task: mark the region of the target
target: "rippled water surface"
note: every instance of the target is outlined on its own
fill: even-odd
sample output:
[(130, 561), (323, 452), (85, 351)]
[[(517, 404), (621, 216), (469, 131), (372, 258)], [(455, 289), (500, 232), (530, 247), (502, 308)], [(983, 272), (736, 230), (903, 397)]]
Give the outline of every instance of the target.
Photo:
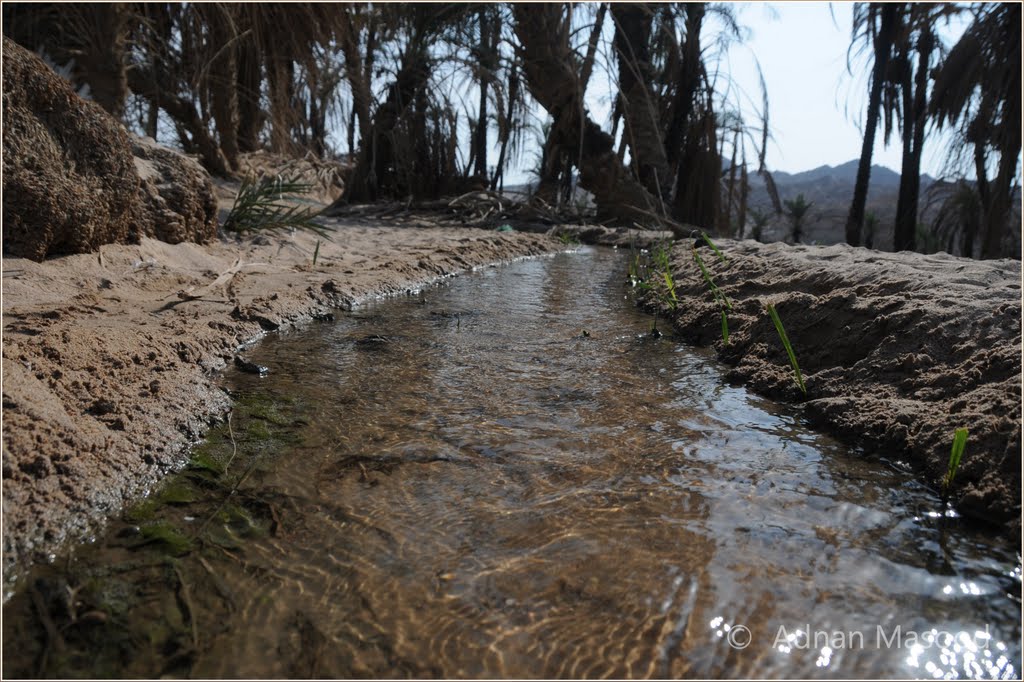
[[(130, 623), (143, 609), (170, 614), (181, 640), (147, 636), (164, 651), (136, 662), (128, 645), (115, 657), (121, 672), (202, 676), (292, 677), (761, 677), (1018, 677), (1020, 673), (1020, 560), (1009, 541), (941, 515), (935, 495), (864, 453), (854, 453), (807, 427), (797, 412), (728, 385), (709, 353), (644, 335), (652, 322), (624, 296), (624, 259), (611, 251), (586, 251), (476, 272), (418, 296), (369, 305), (334, 322), (266, 341), (250, 357), (270, 369), (269, 376), (231, 375), (228, 382), (238, 396), (271, 396), (282, 419), (265, 416), (277, 444), (234, 486), (242, 519), (227, 515), (223, 491), (210, 490), (212, 515), (178, 502), (162, 513), (193, 535), (222, 534), (149, 570), (149, 588), (124, 587), (141, 605), (119, 617)], [(127, 520), (81, 559), (95, 564), (140, 563)], [(5, 617), (38, 611), (28, 598), (12, 600)], [(8, 642), (41, 629), (4, 627)]]

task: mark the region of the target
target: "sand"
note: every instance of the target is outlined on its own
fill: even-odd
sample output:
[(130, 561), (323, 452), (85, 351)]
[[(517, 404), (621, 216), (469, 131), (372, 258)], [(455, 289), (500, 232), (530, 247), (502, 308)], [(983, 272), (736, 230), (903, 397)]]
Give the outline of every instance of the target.
[(228, 410), (229, 400), (217, 383), (218, 372), (234, 359), (240, 347), (274, 330), (306, 324), (379, 295), (400, 294), (473, 267), (566, 248), (553, 237), (458, 227), (423, 227), (414, 219), (370, 223), (328, 221), (335, 236), (321, 243), (315, 268), (312, 263), (318, 237), (308, 233), (216, 241), (211, 245), (169, 244), (147, 238), (138, 246), (108, 245), (93, 254), (62, 257), (38, 263), (24, 259), (3, 259), (3, 539), (5, 568), (9, 571), (57, 553), (64, 544), (96, 534), (104, 518), (146, 493), (165, 474), (183, 465), (187, 447)]
[[(969, 428), (969, 442), (950, 497), (961, 514), (1005, 528), (1019, 542), (1021, 515), (1021, 262), (1012, 260), (977, 261), (942, 254), (888, 253), (846, 246), (791, 246), (779, 243), (722, 240), (717, 243), (728, 260), (723, 264), (707, 246), (698, 250), (713, 279), (734, 308), (728, 313), (729, 345), (723, 344), (720, 309), (693, 259), (693, 241), (674, 248), (672, 263), (680, 304), (672, 314), (679, 336), (693, 343), (715, 346), (719, 357), (730, 366), (729, 377), (767, 396), (803, 403), (812, 420), (889, 463), (916, 471), (922, 481), (939, 491), (945, 473), (956, 427)], [(774, 303), (793, 346), (806, 383), (807, 397), (798, 390), (788, 358), (765, 308)]]

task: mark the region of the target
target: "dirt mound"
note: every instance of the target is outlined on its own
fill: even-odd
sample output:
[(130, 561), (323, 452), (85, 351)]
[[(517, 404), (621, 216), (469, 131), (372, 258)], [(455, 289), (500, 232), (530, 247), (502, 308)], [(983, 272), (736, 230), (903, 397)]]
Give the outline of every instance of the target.
[(89, 252), (102, 244), (125, 241), (137, 233), (142, 216), (138, 195), (140, 181), (135, 169), (128, 132), (98, 105), (78, 98), (68, 83), (47, 67), (43, 61), (5, 37), (3, 41), (3, 94), (4, 116), (3, 143), (3, 253), (41, 261), (47, 255)]
[(209, 177), (194, 160), (149, 140), (135, 137), (97, 105), (79, 98), (67, 82), (53, 72), (41, 59), (4, 38), (3, 97), (5, 120), (3, 135), (3, 254), (40, 260), (48, 256), (92, 252), (103, 244), (137, 242), (142, 235), (173, 243), (210, 240), (217, 232), (217, 207)]
[(843, 245), (816, 247), (725, 241), (719, 244), (729, 261), (721, 263), (707, 247), (699, 251), (714, 281), (730, 301), (728, 347), (722, 343), (720, 310), (694, 261), (690, 244), (674, 248), (672, 265), (681, 304), (673, 316), (683, 338), (717, 348), (719, 357), (732, 366), (731, 375), (770, 396), (802, 401), (785, 352), (764, 306), (770, 302), (777, 308), (807, 382), (807, 413), (842, 435), (861, 442), (892, 461), (904, 461), (916, 467), (936, 488), (945, 472), (955, 428), (968, 427), (970, 436), (953, 495), (961, 511), (972, 516), (1019, 528), (1021, 485), (1021, 270), (1020, 261), (977, 261), (940, 254), (885, 253)]
[(213, 186), (207, 173), (195, 160), (157, 144), (150, 138), (134, 137), (132, 146), (136, 169), (141, 179), (140, 193), (147, 208), (148, 219), (143, 226), (143, 234), (173, 244), (186, 241), (205, 242), (217, 234), (217, 206)]

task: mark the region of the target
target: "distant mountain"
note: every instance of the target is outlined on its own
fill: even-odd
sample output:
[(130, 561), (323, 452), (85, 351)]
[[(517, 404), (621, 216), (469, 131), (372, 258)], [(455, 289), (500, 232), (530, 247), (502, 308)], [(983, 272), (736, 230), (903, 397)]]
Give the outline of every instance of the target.
[[(845, 241), (845, 225), (854, 189), (859, 162), (855, 159), (837, 166), (824, 165), (814, 169), (794, 174), (779, 171), (772, 174), (780, 199), (784, 201), (803, 194), (805, 200), (813, 204), (805, 230), (804, 241), (808, 243), (832, 244)], [(884, 166), (872, 165), (870, 176), (866, 212), (876, 215), (878, 222), (878, 229), (873, 241), (874, 248), (891, 249), (900, 178), (899, 174)], [(767, 211), (773, 208), (763, 178), (753, 173), (750, 177), (751, 194), (748, 205)], [(765, 238), (770, 239), (783, 239), (788, 235), (789, 223), (785, 216), (774, 217)], [(936, 180), (925, 173), (921, 178), (922, 209), (926, 191)], [(926, 210), (920, 221), (927, 223), (932, 218)]]

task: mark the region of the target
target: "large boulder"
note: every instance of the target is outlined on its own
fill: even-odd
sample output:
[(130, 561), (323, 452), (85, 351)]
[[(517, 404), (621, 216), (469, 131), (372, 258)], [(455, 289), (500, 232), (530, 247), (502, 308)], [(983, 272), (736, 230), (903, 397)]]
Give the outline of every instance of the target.
[(182, 241), (206, 241), (216, 233), (216, 204), (210, 179), (195, 161), (148, 140), (136, 138), (99, 106), (76, 95), (70, 85), (36, 56), (5, 37), (3, 41), (3, 196), (3, 254), (40, 260), (48, 256), (89, 252), (106, 243), (136, 242), (143, 235), (175, 243)]

